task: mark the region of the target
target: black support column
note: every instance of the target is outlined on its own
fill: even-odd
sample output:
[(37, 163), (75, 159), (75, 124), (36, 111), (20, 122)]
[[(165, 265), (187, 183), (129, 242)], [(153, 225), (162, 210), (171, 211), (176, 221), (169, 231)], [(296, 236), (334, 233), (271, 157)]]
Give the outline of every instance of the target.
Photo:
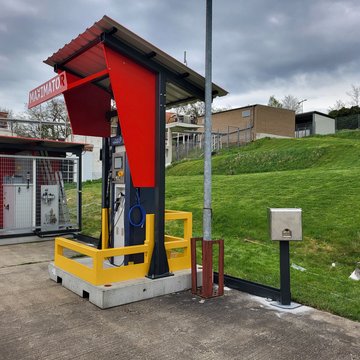
[(283, 305), (291, 305), (290, 279), (290, 262), (289, 245), (289, 241), (279, 241), (280, 251), (280, 303)]
[(77, 178), (78, 184), (78, 197), (77, 201), (78, 205), (78, 227), (80, 232), (82, 229), (82, 153), (78, 153), (76, 154), (78, 157), (78, 180)]
[(164, 219), (165, 205), (165, 140), (166, 96), (166, 78), (164, 74), (160, 72), (157, 76), (156, 97), (156, 106), (155, 149), (155, 182), (156, 180), (154, 197), (155, 203), (155, 244), (150, 266), (149, 270), (148, 277), (155, 279), (156, 278), (170, 276), (169, 269), (164, 242), (164, 231), (165, 223)]

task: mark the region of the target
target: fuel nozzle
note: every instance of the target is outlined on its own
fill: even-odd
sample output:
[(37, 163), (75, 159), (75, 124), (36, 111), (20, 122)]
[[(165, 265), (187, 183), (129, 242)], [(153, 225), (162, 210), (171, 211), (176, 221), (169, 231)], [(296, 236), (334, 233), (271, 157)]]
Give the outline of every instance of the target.
[(120, 194), (117, 198), (115, 202), (115, 212), (117, 212), (120, 206), (122, 198), (125, 196), (123, 192), (120, 192)]
[(30, 172), (28, 171), (26, 175), (27, 185), (27, 189), (29, 189), (30, 185)]

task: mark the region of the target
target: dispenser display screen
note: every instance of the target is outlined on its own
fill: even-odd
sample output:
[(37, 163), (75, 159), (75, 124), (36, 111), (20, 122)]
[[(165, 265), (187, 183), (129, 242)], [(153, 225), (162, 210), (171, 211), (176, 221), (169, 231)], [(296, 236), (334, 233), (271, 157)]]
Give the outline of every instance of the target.
[(123, 167), (123, 158), (122, 156), (120, 157), (114, 157), (114, 169), (123, 169), (124, 165)]

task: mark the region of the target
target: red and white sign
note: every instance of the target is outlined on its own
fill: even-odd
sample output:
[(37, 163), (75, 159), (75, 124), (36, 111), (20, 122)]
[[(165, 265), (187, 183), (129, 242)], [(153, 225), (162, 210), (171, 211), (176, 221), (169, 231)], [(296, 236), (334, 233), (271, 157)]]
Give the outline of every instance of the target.
[(67, 82), (66, 73), (62, 72), (56, 76), (38, 87), (34, 89), (29, 92), (29, 96), (28, 107), (29, 109), (42, 103), (64, 92), (67, 88)]

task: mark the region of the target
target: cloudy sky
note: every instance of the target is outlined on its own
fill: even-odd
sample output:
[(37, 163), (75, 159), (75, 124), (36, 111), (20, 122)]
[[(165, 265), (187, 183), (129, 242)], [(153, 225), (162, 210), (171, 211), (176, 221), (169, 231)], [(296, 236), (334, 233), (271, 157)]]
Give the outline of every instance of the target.
[[(281, 99), (289, 93), (300, 99), (308, 99), (304, 104), (304, 111), (316, 110), (325, 111), (339, 99), (349, 101), (347, 94), (353, 84), (360, 87), (360, 0), (213, 0), (213, 81), (229, 91), (229, 95), (215, 102), (216, 106), (238, 107), (256, 103), (266, 104), (271, 94)], [(121, 24), (182, 62), (184, 50), (187, 51), (188, 66), (204, 75), (205, 17), (205, 0), (64, 0), (60, 1), (44, 0), (0, 0), (0, 106), (11, 109), (18, 114), (24, 111), (29, 91), (54, 76), (52, 68), (41, 62), (106, 14)]]

